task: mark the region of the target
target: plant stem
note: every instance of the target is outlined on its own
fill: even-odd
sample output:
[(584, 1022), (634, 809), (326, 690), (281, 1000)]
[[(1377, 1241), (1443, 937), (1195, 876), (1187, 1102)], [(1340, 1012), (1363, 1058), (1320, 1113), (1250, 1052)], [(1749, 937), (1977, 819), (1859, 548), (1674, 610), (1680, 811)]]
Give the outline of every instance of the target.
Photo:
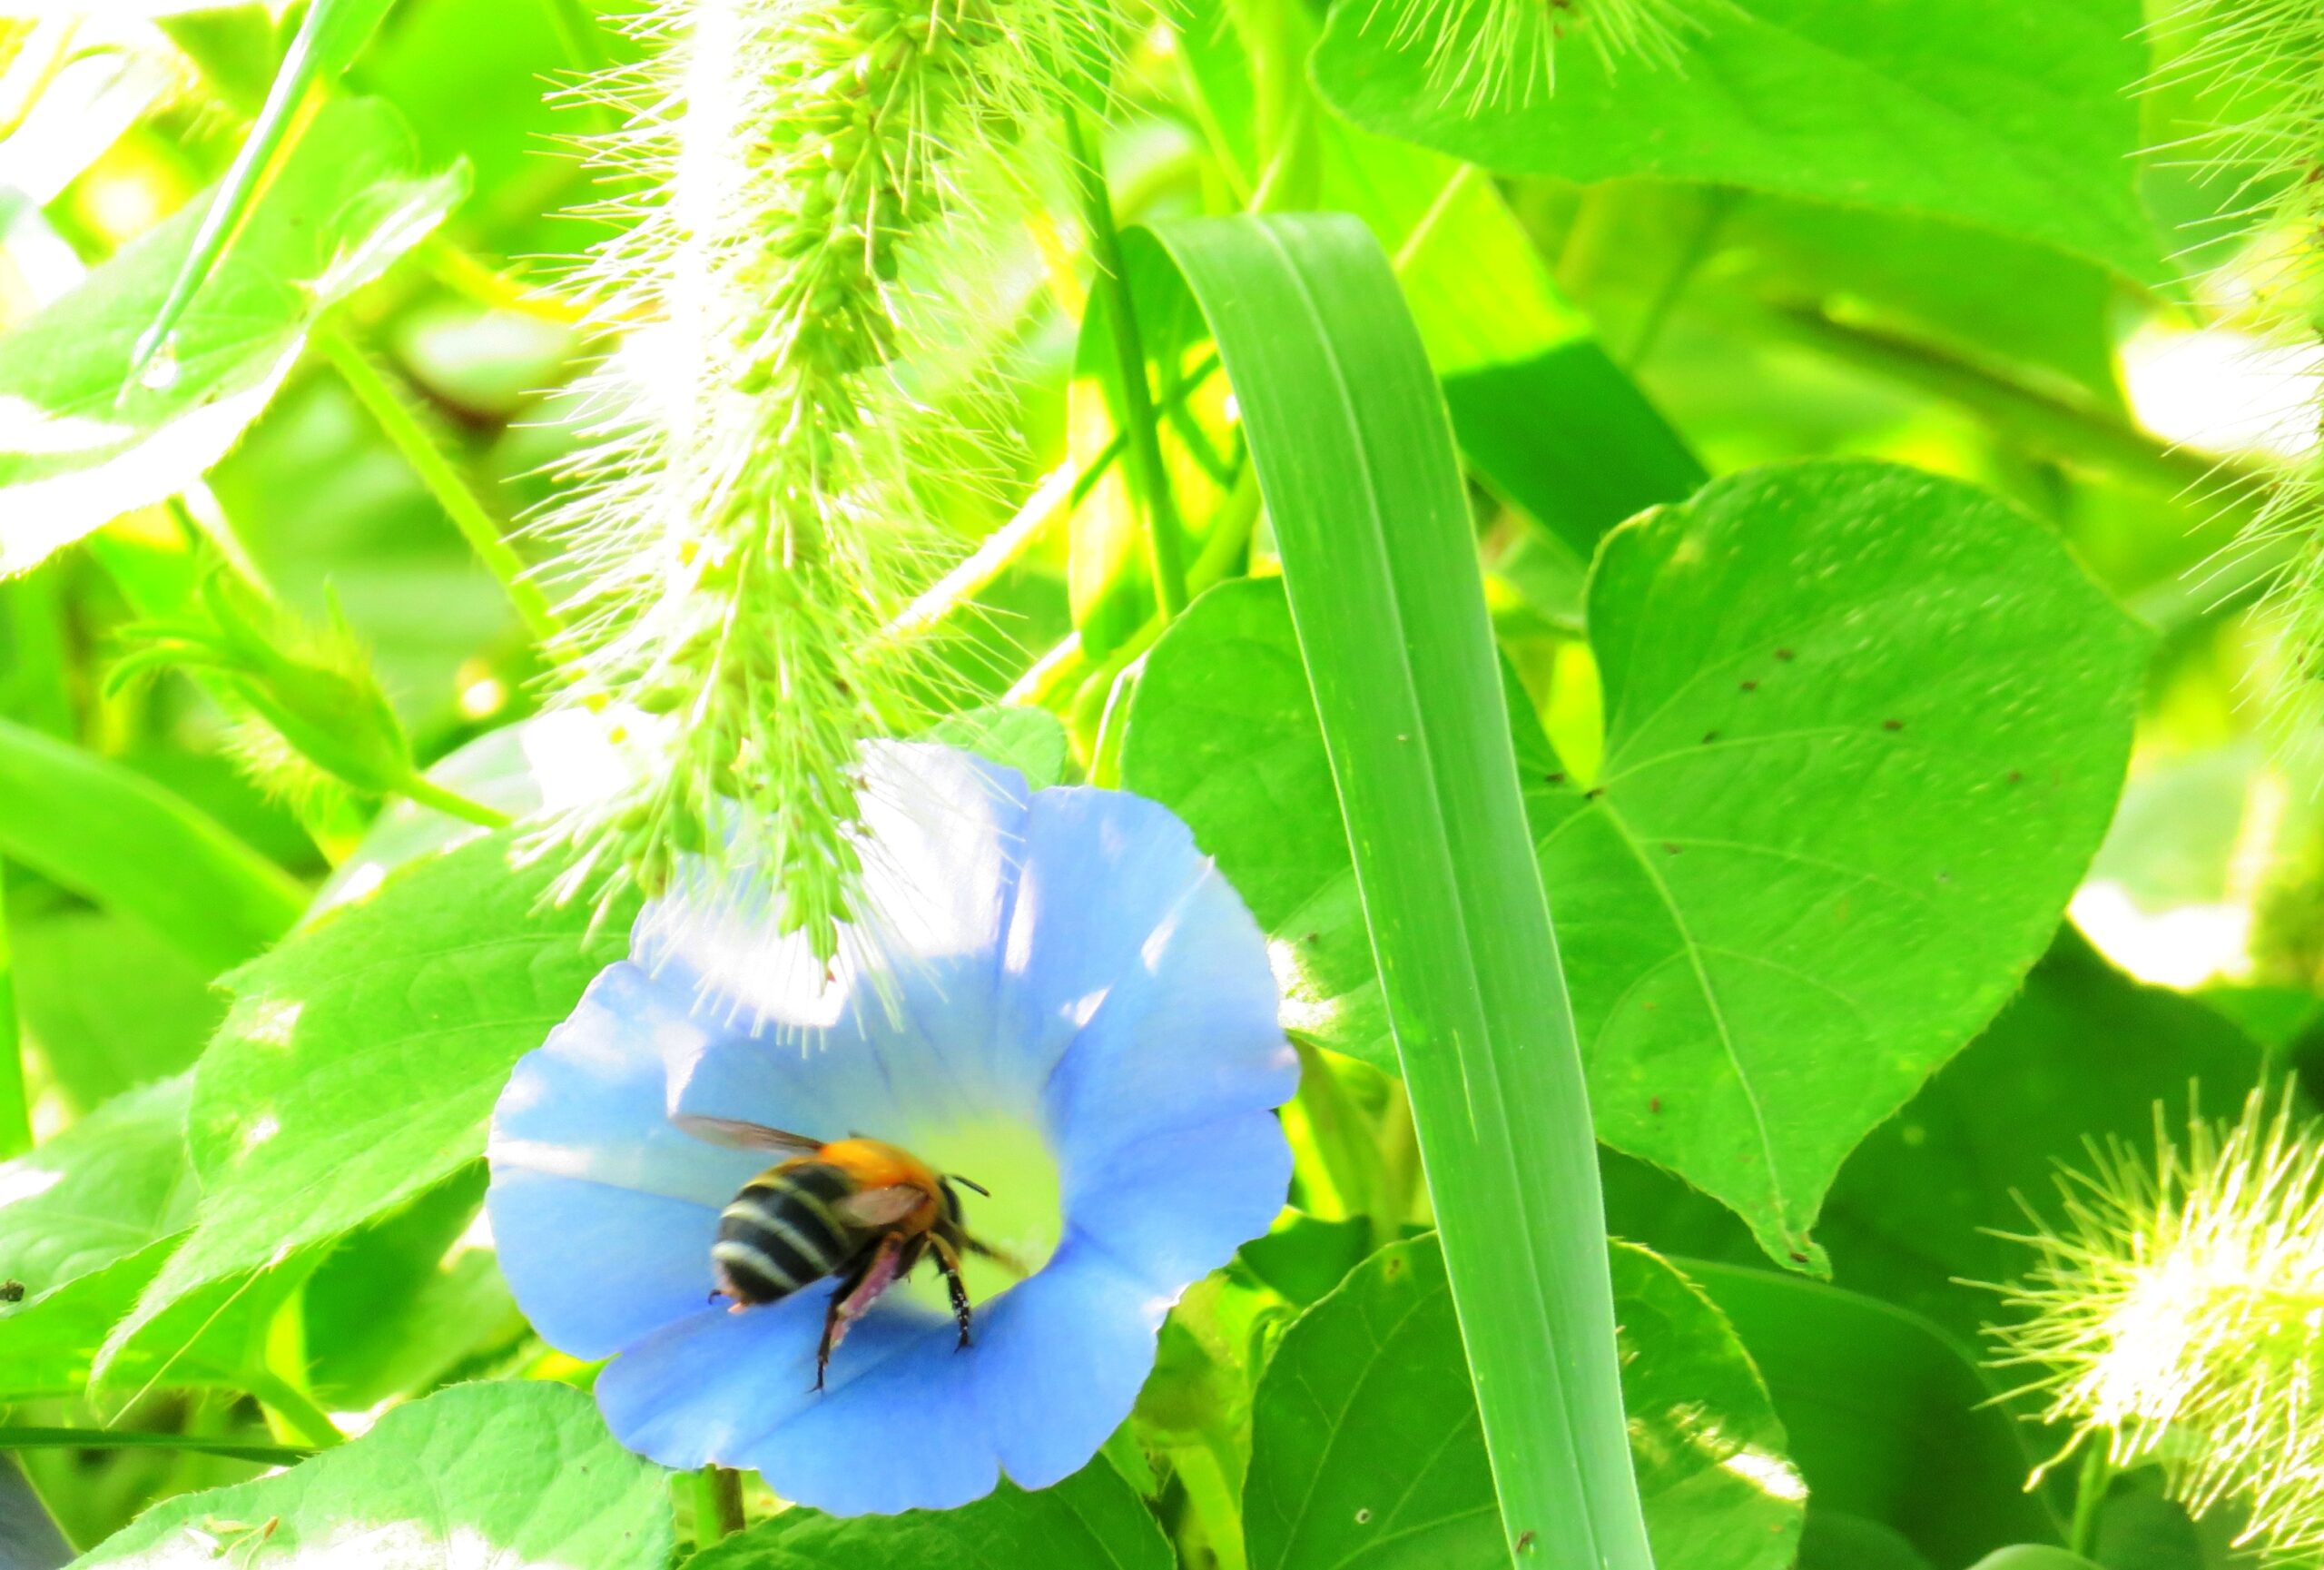
[(104, 1449), (159, 1448), (187, 1451), (271, 1465), (291, 1465), (313, 1454), (313, 1447), (212, 1437), (196, 1435), (61, 1427), (31, 1427), (0, 1426), (0, 1450), (47, 1448)]
[(402, 794), (414, 802), (470, 823), (490, 829), (506, 828), (513, 820), (509, 815), (448, 788), (415, 772), (404, 784)]
[(1157, 421), (1146, 370), (1146, 358), (1104, 171), (1083, 127), (1078, 110), (1068, 104), (1064, 112), (1065, 133), (1078, 199), (1097, 268), (1096, 298), (1102, 305), (1115, 360), (1116, 415), (1128, 438), (1133, 489), (1137, 492), (1147, 539), (1148, 564), (1163, 618), (1174, 619), (1189, 599), (1178, 521), (1160, 450)]
[(740, 1473), (732, 1468), (712, 1466), (691, 1475), (694, 1490), (695, 1545), (698, 1552), (745, 1529), (748, 1524), (743, 1503)]
[(2092, 403), (2042, 390), (1959, 359), (1905, 335), (1834, 320), (1819, 310), (1804, 307), (1773, 311), (1768, 319), (1778, 332), (1833, 355), (1965, 406), (1998, 429), (2060, 456), (2171, 491), (2192, 490), (2230, 496), (2257, 477), (2250, 463), (2171, 445)]
[(547, 648), (562, 642), (563, 629), (540, 588), (533, 582), (522, 559), (501, 535), (500, 526), (388, 380), (358, 345), (335, 325), (325, 323), (313, 330), (310, 340), (332, 365), (500, 584), (530, 636)]
[(34, 1148), (21, 1048), (21, 1028), (15, 996), (12, 952), (9, 944), (5, 906), (5, 864), (0, 864), (0, 1160), (12, 1159)]
[(1651, 353), (1679, 301), (1709, 254), (1717, 234), (1739, 201), (1739, 192), (1730, 187), (1714, 187), (1705, 193), (1703, 210), (1685, 246), (1651, 298), (1621, 363), (1626, 370), (1635, 371)]
[(305, 1437), (316, 1449), (329, 1448), (345, 1442), (346, 1436), (337, 1428), (327, 1412), (293, 1381), (271, 1371), (251, 1378), (251, 1392), (269, 1412), (284, 1426)]
[(2105, 1438), (2093, 1433), (2085, 1439), (2085, 1449), (2078, 1476), (2068, 1546), (2072, 1553), (2093, 1559), (2097, 1545), (2102, 1508), (2113, 1475)]

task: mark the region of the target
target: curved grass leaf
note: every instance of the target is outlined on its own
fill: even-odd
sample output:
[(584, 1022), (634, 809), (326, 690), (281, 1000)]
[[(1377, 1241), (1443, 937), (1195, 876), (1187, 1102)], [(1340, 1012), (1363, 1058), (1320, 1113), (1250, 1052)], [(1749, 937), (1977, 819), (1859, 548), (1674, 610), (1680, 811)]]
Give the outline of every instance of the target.
[(1305, 215), (1178, 223), (1157, 230), (1206, 314), (1234, 386), (1276, 539), (1342, 805), (1477, 1388), (1508, 1544), (1554, 1542), (1561, 1556), (1609, 1570), (1640, 1570), (1650, 1562), (1625, 1433), (1590, 1113), (1547, 912), (1531, 858), (1469, 511), (1441, 395), (1384, 253), (1357, 219)]
[[(1426, 1236), (1376, 1253), (1285, 1333), (1260, 1381), (1253, 1409), (1252, 1467), (1244, 1495), (1252, 1570), (1377, 1570), (1415, 1564), (1460, 1570), (1505, 1564), (1489, 1469), (1439, 1246)], [(1784, 1456), (1786, 1436), (1749, 1358), (1718, 1310), (1697, 1288), (1648, 1250), (1617, 1243), (1611, 1256), (1630, 1437), (1657, 1562), (1678, 1570), (1786, 1570), (1798, 1545), (1805, 1492)], [(1554, 1544), (1535, 1544), (1522, 1558), (1569, 1563)]]
[(0, 340), (0, 577), (19, 572), (120, 514), (172, 495), (219, 460), (267, 404), (299, 356), (307, 329), (324, 310), (375, 277), (441, 220), (465, 190), (464, 173), (423, 173), (411, 134), (390, 107), (369, 100), (329, 102), (315, 116), (311, 134), (275, 173), (226, 259), (172, 329), (169, 353), (133, 375), (136, 345), (193, 254), (206, 203), (199, 200), (92, 272), (75, 289)]
[(130, 379), (143, 378), (162, 354), (177, 352), (172, 339), (192, 301), (210, 280), (229, 246), (249, 220), (253, 206), (281, 162), (312, 125), (330, 84), (352, 61), (393, 5), (395, 0), (311, 0), (249, 133), (202, 216), (201, 223), (160, 306), (133, 347), (128, 368)]
[(182, 1296), (233, 1273), (266, 1265), (300, 1245), (334, 1239), (416, 1196), (481, 1155), (489, 1111), (513, 1063), (573, 1009), (588, 980), (625, 948), (627, 921), (617, 913), (591, 938), (588, 909), (542, 909), (549, 869), (509, 870), (507, 834), (502, 832), (397, 872), (368, 902), (341, 909), (228, 978), (236, 1001), (197, 1069), (190, 1123), (192, 1157), (204, 1192), (196, 1227), (107, 1345), (108, 1353)]
[(1429, 40), (1397, 47), (1385, 28), (1366, 28), (1364, 6), (1337, 6), (1314, 61), (1325, 96), (1362, 126), (1443, 150), (1502, 173), (1551, 175), (1583, 183), (1634, 176), (1704, 182), (1957, 221), (2093, 258), (2142, 281), (2161, 280), (2162, 247), (2135, 193), (2133, 154), (2144, 144), (2132, 88), (2147, 72), (2137, 0), (2063, 0), (2034, 6), (2006, 0), (1917, 0), (1912, 5), (1833, 5), (1825, 0), (1703, 0), (1679, 69), (1611, 68), (1577, 51), (1555, 91), (1471, 114), (1427, 91)]
[(1031, 1570), (1171, 1570), (1173, 1553), (1151, 1514), (1102, 1455), (1078, 1473), (1046, 1489), (1029, 1493), (1004, 1480), (995, 1493), (956, 1510), (916, 1510), (888, 1517), (834, 1518), (806, 1508), (788, 1511), (688, 1561), (693, 1570), (860, 1570), (872, 1565), (911, 1566), (911, 1570), (989, 1570), (1009, 1565)]
[(587, 1395), (558, 1383), (507, 1383), (462, 1385), (389, 1411), (364, 1437), (260, 1481), (168, 1498), (78, 1561), (74, 1570), (153, 1570), (218, 1563), (255, 1570), (296, 1566), (369, 1566), (382, 1570), (446, 1570), (489, 1564), (497, 1570), (629, 1570), (665, 1564), (675, 1539), (665, 1473), (613, 1441)]
[(0, 718), (0, 850), (116, 913), (137, 919), (209, 975), (251, 956), (288, 929), (306, 903), (298, 883), (187, 802), (122, 766), (15, 723)]

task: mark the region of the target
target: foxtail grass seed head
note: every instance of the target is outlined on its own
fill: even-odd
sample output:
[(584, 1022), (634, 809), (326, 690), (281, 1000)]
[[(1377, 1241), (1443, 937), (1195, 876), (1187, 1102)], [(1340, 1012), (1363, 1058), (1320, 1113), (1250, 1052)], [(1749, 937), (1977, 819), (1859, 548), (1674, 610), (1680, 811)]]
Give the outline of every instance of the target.
[[(2266, 341), (2308, 345), (2324, 338), (2324, 10), (2310, 0), (2173, 0), (2158, 14), (2153, 31), (2172, 56), (2152, 84), (2192, 89), (2205, 123), (2195, 135), (2160, 153), (2192, 165), (2206, 179), (2236, 193), (2225, 219), (2244, 235), (2228, 303), (2239, 324)], [(2289, 748), (2310, 750), (2324, 721), (2324, 468), (2321, 455), (2292, 462), (2267, 479), (2253, 518), (2231, 553), (2246, 560), (2274, 563), (2261, 622), (2277, 652), (2257, 673), (2274, 730)], [(2311, 424), (2324, 422), (2318, 388), (2310, 391)]]
[(664, 892), (685, 856), (706, 856), (710, 884), (729, 865), (776, 868), (782, 932), (803, 931), (828, 963), (861, 887), (858, 758), (865, 738), (908, 728), (934, 673), (921, 643), (883, 637), (882, 629), (944, 567), (940, 536), (927, 524), (926, 481), (953, 482), (980, 427), (922, 390), (960, 387), (986, 329), (973, 301), (993, 203), (1027, 200), (1020, 129), (1053, 114), (1069, 14), (1054, 0), (940, 0), (899, 9), (874, 0), (671, 0), (640, 23), (651, 58), (638, 73), (595, 86), (625, 123), (601, 148), (625, 193), (596, 211), (618, 230), (590, 259), (584, 280), (620, 341), (590, 389), (590, 447), (541, 527), (559, 548), (573, 632), (569, 703), (628, 706), (645, 714), (641, 784), (614, 803), (550, 822), (535, 843), (571, 856), (560, 895)]
[(1386, 23), (1397, 47), (1426, 44), (1431, 93), (1472, 114), (1495, 107), (1521, 105), (1554, 92), (1559, 51), (1582, 42), (1609, 70), (1626, 58), (1654, 66), (1675, 67), (1692, 21), (1680, 0), (1374, 0), (1366, 25)]
[(2290, 1098), (2254, 1091), (2237, 1122), (2220, 1126), (2191, 1117), (2183, 1146), (2173, 1142), (2158, 1110), (2156, 1158), (2152, 1168), (2120, 1140), (2091, 1149), (2091, 1170), (2061, 1176), (2062, 1222), (2017, 1239), (2036, 1250), (2036, 1261), (2017, 1283), (2001, 1289), (2014, 1318), (1993, 1329), (2001, 1365), (2034, 1371), (2028, 1388), (2046, 1398), (2043, 1418), (2073, 1432), (2068, 1447), (2102, 1445), (2116, 1467), (2159, 1463), (2171, 1495), (2196, 1516), (2223, 1506), (2240, 1524), (2238, 1540), (2283, 1556), (2324, 1551), (2324, 1143), (2314, 1122), (2294, 1120)]

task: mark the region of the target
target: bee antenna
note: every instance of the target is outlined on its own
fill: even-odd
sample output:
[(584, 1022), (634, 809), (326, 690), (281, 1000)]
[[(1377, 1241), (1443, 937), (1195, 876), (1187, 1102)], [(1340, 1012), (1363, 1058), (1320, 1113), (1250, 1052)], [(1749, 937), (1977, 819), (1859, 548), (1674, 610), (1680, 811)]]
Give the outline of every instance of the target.
[(984, 1197), (991, 1197), (989, 1190), (974, 1180), (958, 1174), (948, 1174), (948, 1180), (960, 1184)]

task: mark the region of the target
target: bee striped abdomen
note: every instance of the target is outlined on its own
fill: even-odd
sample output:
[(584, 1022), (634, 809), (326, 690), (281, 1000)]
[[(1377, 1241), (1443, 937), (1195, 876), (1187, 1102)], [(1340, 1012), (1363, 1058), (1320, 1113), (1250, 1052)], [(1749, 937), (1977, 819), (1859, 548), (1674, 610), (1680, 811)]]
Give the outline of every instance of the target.
[(742, 1304), (770, 1303), (838, 1270), (855, 1252), (859, 1242), (832, 1211), (832, 1203), (853, 1190), (847, 1174), (822, 1162), (802, 1160), (773, 1169), (748, 1183), (723, 1211), (712, 1255), (721, 1277), (721, 1288)]

